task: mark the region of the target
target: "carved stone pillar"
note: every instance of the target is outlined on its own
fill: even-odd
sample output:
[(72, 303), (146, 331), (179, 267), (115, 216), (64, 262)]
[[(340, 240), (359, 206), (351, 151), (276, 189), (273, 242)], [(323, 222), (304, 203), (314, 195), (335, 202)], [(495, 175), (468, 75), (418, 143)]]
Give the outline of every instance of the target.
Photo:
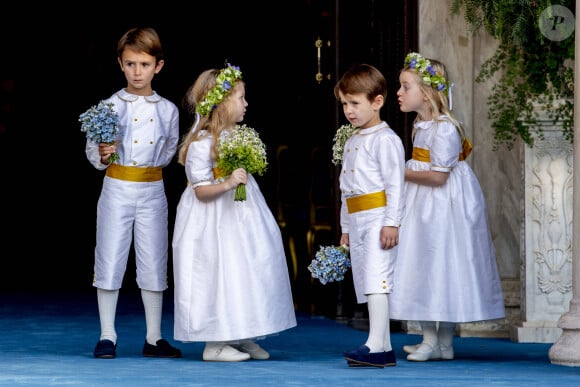
[(562, 137), (561, 129), (547, 117), (541, 120), (544, 138), (535, 141), (533, 147), (524, 146), (523, 182), (525, 191), (522, 207), (524, 221), (521, 242), (521, 296), (520, 321), (515, 321), (510, 328), (510, 339), (519, 342), (535, 342), (552, 343), (562, 334), (562, 329), (558, 327), (558, 318), (568, 310), (572, 296), (573, 240), (573, 146)]
[[(580, 189), (580, 177), (577, 172), (574, 178), (574, 185), (576, 189), (573, 196), (575, 215), (573, 223), (574, 228), (573, 231), (578, 237), (574, 238), (573, 247), (574, 253), (573, 262), (572, 280), (573, 286), (573, 297), (571, 302), (569, 311), (561, 316), (558, 323), (558, 327), (563, 329), (562, 335), (556, 341), (549, 351), (549, 357), (552, 364), (580, 367), (580, 236)], [(574, 82), (574, 139), (574, 162), (576, 166), (580, 165), (580, 83), (580, 60), (577, 59), (574, 64), (575, 75)], [(580, 59), (580, 19), (577, 14), (580, 10), (580, 0), (576, 0), (575, 39), (575, 57)]]

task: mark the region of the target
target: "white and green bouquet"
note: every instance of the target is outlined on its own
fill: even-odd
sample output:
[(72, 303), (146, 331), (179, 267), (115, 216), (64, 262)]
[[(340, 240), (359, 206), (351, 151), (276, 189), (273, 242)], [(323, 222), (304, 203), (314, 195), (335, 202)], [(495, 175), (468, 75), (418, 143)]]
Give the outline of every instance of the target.
[(333, 153), (332, 160), (333, 164), (337, 165), (342, 164), (342, 160), (344, 151), (344, 147), (346, 142), (354, 133), (358, 128), (350, 124), (346, 124), (339, 127), (336, 132), (333, 139), (334, 143), (332, 149)]
[[(218, 149), (218, 153), (217, 166), (224, 176), (229, 176), (236, 168), (244, 168), (247, 173), (254, 174), (263, 175), (267, 168), (266, 148), (259, 135), (253, 128), (243, 125), (236, 125), (233, 131), (227, 135), (220, 137)], [(241, 184), (236, 187), (234, 198), (235, 201), (246, 201), (246, 193), (245, 184)]]
[[(79, 116), (79, 120), (81, 123), (81, 131), (86, 133), (86, 138), (90, 141), (96, 143), (107, 143), (111, 145), (115, 143), (120, 132), (119, 121), (119, 117), (117, 113), (113, 108), (114, 104), (101, 101), (98, 104), (91, 107)], [(118, 153), (112, 153), (109, 160), (112, 164), (113, 163), (120, 159)]]
[(341, 246), (321, 246), (307, 269), (311, 272), (312, 277), (319, 279), (323, 285), (330, 282), (341, 281), (344, 279), (344, 275), (351, 266), (349, 251), (348, 246), (345, 245)]

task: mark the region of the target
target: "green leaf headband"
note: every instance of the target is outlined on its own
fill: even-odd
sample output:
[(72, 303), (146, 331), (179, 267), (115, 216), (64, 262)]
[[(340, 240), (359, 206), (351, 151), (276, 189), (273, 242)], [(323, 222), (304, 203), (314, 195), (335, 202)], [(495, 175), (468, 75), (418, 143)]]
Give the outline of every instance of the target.
[(206, 118), (217, 106), (220, 103), (228, 96), (238, 79), (242, 79), (242, 73), (239, 68), (239, 67), (231, 65), (230, 63), (226, 63), (226, 67), (222, 69), (216, 79), (216, 84), (207, 94), (204, 100), (199, 103), (196, 108), (196, 112)]
[(437, 74), (435, 69), (432, 65), (430, 61), (418, 53), (412, 52), (406, 56), (404, 63), (410, 68), (419, 74), (422, 79), (424, 84), (430, 86), (435, 90), (447, 93), (449, 89), (449, 84), (443, 76)]

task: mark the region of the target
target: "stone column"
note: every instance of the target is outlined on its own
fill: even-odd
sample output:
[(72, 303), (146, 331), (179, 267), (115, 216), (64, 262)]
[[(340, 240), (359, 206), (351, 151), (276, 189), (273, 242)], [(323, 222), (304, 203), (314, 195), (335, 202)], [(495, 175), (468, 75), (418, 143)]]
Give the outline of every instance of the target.
[(538, 342), (553, 343), (562, 332), (557, 325), (558, 318), (568, 310), (568, 305), (572, 296), (572, 281), (573, 205), (572, 201), (573, 173), (573, 146), (561, 136), (561, 128), (553, 123), (546, 113), (540, 110), (540, 123), (544, 138), (534, 140), (534, 147), (524, 146), (523, 171), (524, 196), (522, 206), (524, 218), (521, 242), (521, 273), (520, 277), (521, 295), (521, 306), (520, 319), (510, 326), (510, 339), (519, 342)]
[[(580, 367), (580, 188), (580, 174), (576, 173), (573, 178), (573, 186), (577, 188), (573, 191), (573, 207), (575, 216), (573, 218), (573, 234), (577, 236), (573, 240), (573, 250), (576, 254), (572, 254), (573, 263), (572, 278), (572, 289), (573, 297), (570, 303), (570, 307), (569, 311), (561, 316), (558, 322), (558, 327), (562, 329), (562, 334), (549, 350), (549, 357), (552, 364), (568, 366)], [(574, 155), (573, 160), (575, 167), (580, 165), (580, 61), (580, 17), (578, 17), (578, 11), (580, 11), (580, 0), (576, 0), (575, 42), (575, 54), (574, 111)]]

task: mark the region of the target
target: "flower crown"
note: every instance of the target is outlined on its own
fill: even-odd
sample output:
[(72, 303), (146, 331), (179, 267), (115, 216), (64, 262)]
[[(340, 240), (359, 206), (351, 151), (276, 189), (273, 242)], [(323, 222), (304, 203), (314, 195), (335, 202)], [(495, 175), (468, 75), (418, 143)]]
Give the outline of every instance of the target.
[(446, 95), (449, 89), (449, 85), (446, 79), (442, 76), (437, 74), (435, 69), (432, 65), (430, 61), (418, 53), (412, 52), (406, 56), (404, 63), (410, 68), (414, 70), (421, 76), (423, 83), (438, 91), (444, 92)]
[(230, 63), (226, 63), (226, 67), (222, 69), (216, 79), (216, 84), (207, 94), (204, 100), (199, 103), (196, 108), (196, 112), (200, 114), (201, 116), (206, 117), (228, 96), (234, 86), (236, 81), (242, 78), (242, 73), (239, 68), (239, 67), (231, 65)]

